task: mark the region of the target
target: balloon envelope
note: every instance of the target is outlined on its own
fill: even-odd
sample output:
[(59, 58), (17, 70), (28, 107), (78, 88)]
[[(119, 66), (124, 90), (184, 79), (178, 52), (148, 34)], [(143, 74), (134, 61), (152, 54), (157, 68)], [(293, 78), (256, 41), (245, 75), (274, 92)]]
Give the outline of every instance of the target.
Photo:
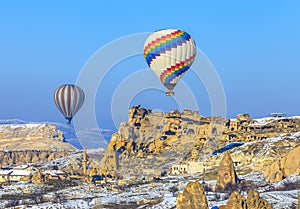
[(83, 90), (79, 87), (71, 84), (66, 84), (57, 88), (54, 94), (54, 101), (57, 107), (64, 116), (68, 121), (69, 124), (70, 122), (74, 116), (76, 114), (83, 104), (84, 100), (84, 94)]
[(166, 29), (151, 33), (145, 42), (144, 47), (144, 56), (148, 65), (160, 80), (165, 87), (170, 91), (165, 94), (168, 95), (174, 95), (173, 90), (178, 82), (181, 78), (191, 66), (195, 58), (196, 54), (196, 46), (194, 41), (190, 35), (184, 31), (175, 29)]

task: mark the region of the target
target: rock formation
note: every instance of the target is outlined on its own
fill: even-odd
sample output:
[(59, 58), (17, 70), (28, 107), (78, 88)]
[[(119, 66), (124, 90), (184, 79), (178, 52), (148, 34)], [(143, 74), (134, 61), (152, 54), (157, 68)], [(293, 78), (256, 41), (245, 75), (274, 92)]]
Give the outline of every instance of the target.
[(272, 209), (272, 205), (269, 203), (264, 199), (259, 197), (259, 193), (256, 191), (250, 191), (249, 190), (247, 199), (236, 191), (234, 191), (230, 196), (227, 202), (227, 205), (220, 206), (219, 208), (222, 209)]
[(252, 190), (248, 192), (247, 203), (248, 209), (272, 209), (272, 205), (265, 200), (266, 199), (260, 198), (260, 197), (258, 192)]
[(247, 206), (247, 202), (244, 196), (243, 196), (236, 191), (234, 191), (230, 196), (227, 202), (227, 204), (225, 208), (223, 209), (248, 209)]
[(39, 170), (36, 172), (35, 172), (31, 178), (31, 181), (34, 183), (38, 184), (43, 183), (43, 176), (41, 171)]
[(149, 121), (149, 119), (145, 117), (147, 115), (151, 113), (151, 111), (150, 109), (140, 108), (140, 105), (136, 105), (138, 106), (134, 106), (131, 108), (129, 110), (128, 125), (138, 127), (144, 130), (150, 126)]
[(234, 167), (234, 165), (229, 153), (227, 152), (226, 151), (219, 165), (218, 172), (217, 180), (217, 184), (216, 185), (217, 189), (223, 190), (227, 188), (225, 187), (231, 186), (235, 186), (237, 183), (237, 179), (238, 181)]
[(27, 138), (25, 139), (49, 138), (54, 139), (59, 141), (63, 141), (64, 140), (63, 133), (62, 131), (57, 130), (55, 125), (49, 124), (1, 124), (0, 127), (0, 140), (12, 139), (16, 140), (18, 139), (22, 139)]
[(61, 151), (41, 150), (26, 150), (24, 151), (0, 151), (0, 164), (2, 167), (19, 164), (24, 164), (41, 162), (45, 162), (67, 156), (70, 154), (69, 151)]
[(274, 162), (271, 166), (269, 166), (267, 170), (264, 174), (264, 176), (268, 178), (269, 182), (278, 182), (282, 180), (284, 178), (294, 173), (297, 175), (300, 175), (300, 145), (299, 145), (294, 148), (284, 157), (279, 161)]
[(63, 131), (57, 130), (55, 125), (49, 124), (0, 124), (0, 150), (76, 150), (73, 146), (68, 143), (64, 142)]
[[(296, 144), (300, 139), (299, 135), (296, 140), (288, 139), (288, 133), (295, 132), (300, 130), (300, 118), (270, 118), (258, 120), (254, 120), (247, 114), (238, 115), (236, 120), (229, 119), (218, 117), (206, 117), (202, 116), (196, 111), (184, 110), (182, 113), (176, 110), (164, 113), (160, 112), (153, 112), (149, 109), (141, 108), (139, 104), (129, 109), (128, 122), (122, 122), (117, 133), (113, 134), (107, 150), (101, 162), (101, 169), (114, 172), (119, 168), (125, 170), (119, 172), (128, 173), (129, 170), (143, 172), (150, 169), (161, 169), (168, 170), (165, 165), (170, 165), (175, 163), (179, 159), (190, 162), (190, 161), (197, 162), (203, 157), (203, 154), (208, 154), (217, 149), (219, 149), (237, 140), (245, 142), (258, 140), (254, 143), (233, 149), (239, 149), (240, 152), (233, 153), (231, 157), (238, 163), (239, 167), (249, 167), (248, 172), (250, 168), (255, 171), (263, 171), (283, 154)], [(264, 139), (269, 137), (278, 136), (283, 133), (286, 133), (287, 137), (277, 142), (269, 142), (273, 145), (269, 147)], [(208, 160), (204, 159), (206, 165), (213, 169), (217, 169), (216, 163), (219, 162), (219, 153)], [(280, 149), (283, 145), (286, 149)], [(199, 167), (199, 171), (204, 169)]]
[(183, 193), (178, 193), (176, 205), (177, 209), (208, 209), (208, 204), (206, 198), (205, 192), (201, 184), (197, 181), (198, 182), (192, 182), (188, 183), (188, 184), (184, 190)]
[(280, 162), (280, 166), (282, 170), (284, 176), (286, 177), (296, 172), (297, 176), (298, 175), (300, 174), (300, 144), (293, 149), (284, 157), (283, 158)]
[(284, 176), (281, 170), (280, 163), (280, 161), (277, 161), (275, 162), (271, 165), (269, 166), (267, 171), (264, 173), (264, 177), (268, 177), (267, 178), (270, 183), (278, 182), (282, 180), (283, 180)]

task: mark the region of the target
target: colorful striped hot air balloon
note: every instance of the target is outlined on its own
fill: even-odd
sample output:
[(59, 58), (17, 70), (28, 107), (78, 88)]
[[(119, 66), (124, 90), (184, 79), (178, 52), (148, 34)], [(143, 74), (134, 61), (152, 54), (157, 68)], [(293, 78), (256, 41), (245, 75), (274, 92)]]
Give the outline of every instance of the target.
[(70, 124), (72, 119), (74, 116), (76, 114), (83, 104), (85, 96), (83, 91), (80, 87), (70, 84), (66, 84), (57, 88), (54, 94), (54, 101), (57, 107), (64, 116), (68, 121), (68, 124)]
[(144, 47), (144, 56), (148, 65), (160, 80), (165, 87), (169, 90), (165, 95), (169, 96), (175, 95), (174, 94), (173, 90), (178, 82), (185, 73), (190, 67), (195, 59), (196, 53), (196, 49), (195, 42), (189, 34), (184, 31), (175, 29), (165, 29), (153, 33), (149, 36), (145, 42)]

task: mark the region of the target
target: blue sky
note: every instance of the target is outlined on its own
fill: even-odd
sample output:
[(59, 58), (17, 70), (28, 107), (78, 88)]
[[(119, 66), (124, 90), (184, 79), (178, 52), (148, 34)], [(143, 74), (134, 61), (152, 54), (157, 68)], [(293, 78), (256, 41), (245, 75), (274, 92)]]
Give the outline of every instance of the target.
[[(86, 62), (97, 50), (115, 39), (132, 34), (144, 32), (150, 32), (165, 28), (180, 28), (191, 34), (198, 46), (213, 63), (223, 83), (227, 101), (227, 114), (229, 118), (243, 112), (249, 113), (254, 117), (266, 116), (271, 112), (284, 112), (290, 115), (300, 114), (300, 64), (299, 60), (300, 50), (300, 2), (295, 0), (285, 1), (175, 1), (171, 3), (160, 1), (115, 1), (25, 1), (0, 1), (0, 92), (1, 96), (0, 109), (0, 119), (15, 118), (34, 121), (53, 121), (64, 122), (63, 118), (53, 103), (53, 92), (60, 85), (66, 83), (75, 83), (80, 72)], [(111, 89), (96, 99), (96, 107), (97, 119), (103, 128), (114, 128), (110, 114), (110, 103), (111, 95), (118, 81), (137, 70), (148, 67), (141, 55), (116, 66), (103, 84), (104, 88)], [(146, 107), (167, 111), (177, 107), (171, 98), (162, 97), (163, 92), (151, 92), (147, 91), (137, 95), (132, 104), (140, 103)], [(183, 80), (190, 85), (200, 104), (199, 112), (205, 115), (210, 115), (210, 104), (204, 87), (194, 79), (192, 73), (187, 73)]]

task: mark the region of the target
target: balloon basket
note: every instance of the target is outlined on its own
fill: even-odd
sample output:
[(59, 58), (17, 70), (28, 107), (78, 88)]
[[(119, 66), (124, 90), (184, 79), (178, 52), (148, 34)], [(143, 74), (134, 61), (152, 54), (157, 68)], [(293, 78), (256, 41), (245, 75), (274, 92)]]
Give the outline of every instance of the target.
[(166, 96), (174, 96), (174, 92), (172, 91), (168, 91), (167, 93), (166, 91)]

